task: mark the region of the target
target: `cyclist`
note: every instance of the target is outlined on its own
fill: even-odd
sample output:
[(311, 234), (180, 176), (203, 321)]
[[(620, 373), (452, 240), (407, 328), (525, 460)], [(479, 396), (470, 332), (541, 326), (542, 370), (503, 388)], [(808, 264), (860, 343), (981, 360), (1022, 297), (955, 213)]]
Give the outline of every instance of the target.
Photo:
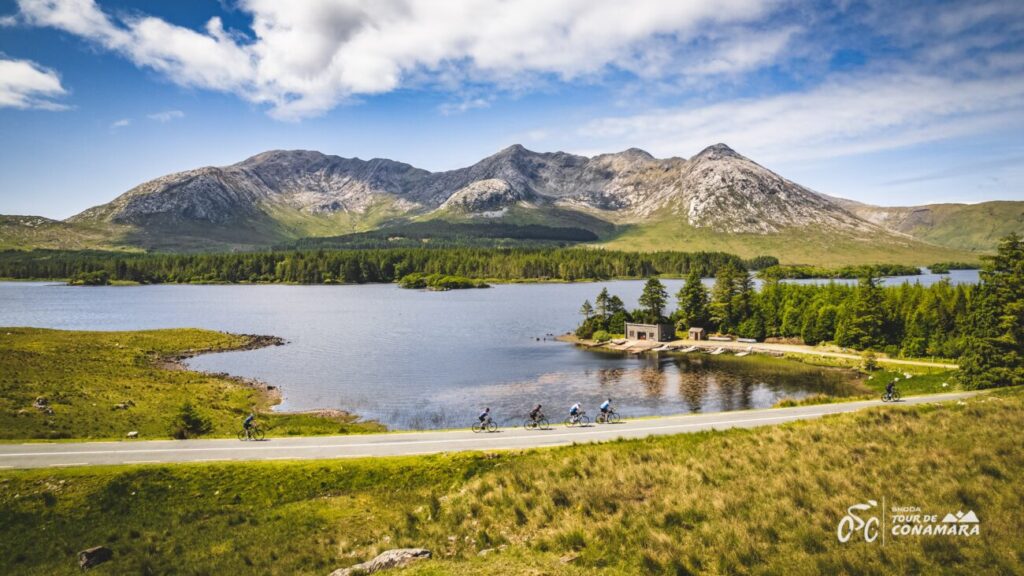
[(534, 422), (537, 422), (543, 415), (542, 410), (542, 404), (537, 404), (529, 414), (530, 419)]
[(242, 426), (246, 431), (246, 437), (252, 438), (253, 432), (253, 423), (256, 419), (256, 414), (250, 412), (246, 419), (242, 421)]
[(572, 405), (569, 411), (569, 414), (575, 422), (577, 420), (580, 414), (581, 410), (580, 404), (577, 402)]
[(893, 395), (895, 388), (898, 379), (894, 379), (893, 381), (886, 385), (886, 394), (891, 398)]
[(486, 407), (482, 413), (478, 417), (481, 424), (485, 424), (491, 421), (490, 407)]
[(610, 397), (600, 405), (600, 410), (601, 414), (607, 417), (611, 411), (611, 404), (612, 400)]

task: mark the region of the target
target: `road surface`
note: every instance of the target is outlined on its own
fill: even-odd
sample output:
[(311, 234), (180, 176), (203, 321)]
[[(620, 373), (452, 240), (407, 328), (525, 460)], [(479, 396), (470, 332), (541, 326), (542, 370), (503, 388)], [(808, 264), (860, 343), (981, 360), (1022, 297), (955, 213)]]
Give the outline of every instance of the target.
[[(616, 424), (569, 428), (555, 423), (548, 431), (505, 427), (494, 433), (474, 433), (470, 431), (427, 431), (364, 435), (275, 438), (257, 442), (243, 442), (231, 439), (0, 444), (0, 469), (222, 461), (254, 461), (351, 458), (428, 454), (459, 451), (517, 449), (558, 446), (570, 444), (734, 428), (749, 428), (815, 418), (831, 414), (844, 413), (883, 405), (880, 399), (819, 405), (638, 419)], [(910, 405), (963, 399), (975, 393), (962, 392), (904, 398), (899, 405)]]

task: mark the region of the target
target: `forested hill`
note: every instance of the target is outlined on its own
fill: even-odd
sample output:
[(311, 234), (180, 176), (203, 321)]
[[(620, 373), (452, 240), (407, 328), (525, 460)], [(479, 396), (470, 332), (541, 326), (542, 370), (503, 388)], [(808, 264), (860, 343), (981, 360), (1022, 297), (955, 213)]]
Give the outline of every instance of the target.
[(718, 252), (664, 252), (642, 253), (585, 249), (407, 248), (399, 249), (277, 251), (219, 254), (166, 255), (97, 252), (21, 251), (0, 251), (0, 277), (18, 279), (68, 279), (87, 284), (105, 284), (111, 281), (126, 281), (144, 283), (292, 283), (309, 284), (393, 282), (410, 273), (439, 274), (494, 280), (552, 280), (571, 281), (592, 279), (637, 278), (659, 275), (682, 276), (694, 269), (704, 276), (713, 275), (724, 266), (754, 269), (775, 265), (778, 260), (764, 256), (746, 262), (734, 255)]

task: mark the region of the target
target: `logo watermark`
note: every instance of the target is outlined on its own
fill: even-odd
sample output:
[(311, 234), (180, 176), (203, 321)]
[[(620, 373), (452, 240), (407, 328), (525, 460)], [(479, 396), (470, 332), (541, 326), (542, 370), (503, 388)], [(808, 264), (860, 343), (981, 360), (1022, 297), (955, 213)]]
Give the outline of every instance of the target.
[(943, 515), (926, 513), (918, 506), (893, 506), (887, 510), (884, 497), (880, 506), (878, 501), (871, 499), (849, 506), (846, 514), (840, 520), (837, 526), (837, 538), (840, 543), (846, 543), (852, 540), (861, 540), (870, 543), (879, 539), (884, 546), (887, 537), (938, 536), (959, 538), (964, 537), (974, 537), (980, 535), (980, 521), (974, 510), (949, 512)]

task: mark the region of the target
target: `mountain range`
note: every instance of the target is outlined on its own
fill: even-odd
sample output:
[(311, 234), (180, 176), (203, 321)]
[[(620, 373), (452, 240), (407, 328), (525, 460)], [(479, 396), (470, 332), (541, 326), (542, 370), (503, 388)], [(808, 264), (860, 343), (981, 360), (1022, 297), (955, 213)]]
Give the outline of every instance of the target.
[(563, 153), (536, 153), (516, 144), (465, 168), (435, 173), (389, 159), (342, 158), (313, 151), (267, 151), (230, 166), (200, 168), (163, 176), (139, 185), (108, 202), (62, 221), (30, 216), (0, 216), (0, 248), (135, 249), (162, 251), (245, 250), (287, 245), (305, 237), (331, 237), (380, 229), (399, 231), (409, 224), (490, 223), (581, 229), (593, 232), (597, 244), (622, 249), (722, 250), (748, 257), (767, 253), (789, 263), (838, 264), (885, 262), (924, 264), (944, 260), (975, 260), (1008, 231), (1024, 231), (1024, 202), (995, 202), (971, 205), (949, 204), (902, 208), (871, 206), (818, 193), (774, 173), (723, 144), (712, 145), (691, 158), (656, 158), (639, 148), (589, 157)]

